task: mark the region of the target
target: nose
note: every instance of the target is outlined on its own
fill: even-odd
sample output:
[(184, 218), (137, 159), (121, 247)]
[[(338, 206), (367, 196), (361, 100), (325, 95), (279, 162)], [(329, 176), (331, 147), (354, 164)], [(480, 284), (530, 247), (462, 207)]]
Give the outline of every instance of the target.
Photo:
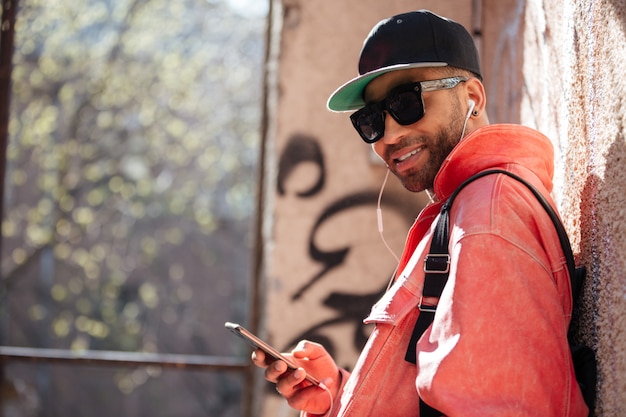
[(384, 143), (388, 145), (398, 142), (406, 133), (407, 126), (400, 125), (386, 110), (384, 113), (385, 116), (384, 121), (384, 133), (382, 137), (379, 141)]
[(393, 119), (394, 118), (385, 111), (384, 126), (384, 131), (383, 135), (379, 140), (372, 144), (372, 147), (375, 153), (388, 165), (391, 162), (386, 160), (387, 154), (387, 147), (400, 141), (402, 137), (406, 135), (406, 127), (401, 125)]

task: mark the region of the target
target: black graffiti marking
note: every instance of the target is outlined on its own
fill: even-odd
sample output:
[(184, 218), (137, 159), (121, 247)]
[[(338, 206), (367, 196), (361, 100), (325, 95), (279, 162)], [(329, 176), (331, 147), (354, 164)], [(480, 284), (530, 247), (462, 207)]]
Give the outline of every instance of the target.
[(289, 176), (298, 165), (305, 162), (311, 162), (319, 167), (319, 176), (316, 183), (310, 189), (298, 192), (296, 195), (303, 198), (307, 198), (319, 193), (324, 186), (326, 173), (325, 168), (323, 154), (320, 146), (315, 138), (302, 134), (293, 134), (290, 138), (284, 151), (279, 160), (279, 168), (277, 182), (277, 190), (280, 195), (285, 195), (285, 184)]
[(337, 311), (337, 316), (331, 319), (325, 320), (307, 329), (303, 332), (296, 336), (286, 345), (285, 350), (296, 344), (302, 339), (313, 340), (323, 345), (333, 357), (336, 353), (335, 345), (332, 340), (320, 331), (334, 325), (348, 323), (353, 325), (354, 331), (352, 338), (352, 345), (358, 352), (363, 348), (367, 340), (366, 328), (362, 324), (362, 320), (367, 314), (371, 307), (382, 295), (386, 286), (372, 293), (364, 294), (350, 294), (333, 292), (323, 301), (323, 305), (331, 308)]
[[(336, 345), (325, 332), (329, 327), (347, 324), (353, 325), (352, 344), (356, 350), (361, 350), (367, 341), (367, 329), (361, 322), (372, 306), (384, 292), (384, 287), (365, 294), (356, 294), (332, 292), (323, 300), (322, 304), (336, 311), (336, 316), (313, 325), (295, 337), (285, 347), (285, 351), (303, 339), (314, 340), (324, 345), (331, 355), (336, 354)], [(315, 237), (321, 227), (335, 216), (342, 214), (361, 206), (371, 206), (373, 217), (378, 197), (378, 190), (366, 190), (350, 194), (329, 205), (319, 216), (311, 230), (309, 237), (309, 257), (321, 265), (321, 270), (302, 285), (292, 296), (292, 301), (298, 300), (333, 269), (343, 264), (350, 251), (350, 246), (328, 251), (324, 251), (315, 245)], [(279, 160), (277, 183), (277, 193), (282, 196), (286, 194), (285, 185), (289, 177), (299, 164), (309, 162), (319, 167), (319, 175), (315, 184), (308, 189), (296, 193), (297, 197), (306, 198), (314, 196), (322, 190), (325, 184), (326, 175), (323, 152), (317, 140), (305, 134), (293, 134)], [(422, 208), (407, 204), (392, 195), (384, 198), (382, 205), (388, 210), (397, 211), (409, 226), (417, 212)]]
[[(315, 237), (318, 230), (323, 224), (334, 216), (357, 207), (371, 205), (372, 207), (372, 216), (375, 213), (374, 208), (376, 205), (378, 197), (378, 192), (374, 191), (364, 191), (349, 195), (332, 204), (323, 211), (314, 225), (310, 234), (309, 241), (309, 252), (310, 258), (317, 262), (322, 264), (322, 269), (310, 279), (292, 295), (292, 301), (297, 300), (317, 282), (330, 271), (343, 263), (351, 248), (347, 247), (331, 251), (324, 251), (318, 248), (315, 244)], [(391, 209), (399, 211), (404, 215), (407, 208), (392, 197), (385, 199), (383, 205), (387, 206)]]
[(348, 247), (332, 251), (323, 251), (315, 245), (315, 236), (318, 230), (324, 223), (335, 215), (355, 207), (365, 205), (375, 204), (377, 197), (375, 192), (361, 192), (344, 198), (332, 204), (322, 212), (315, 223), (309, 236), (309, 254), (311, 259), (322, 264), (323, 266), (322, 270), (314, 276), (292, 295), (292, 300), (297, 300), (310, 288), (327, 273), (334, 268), (342, 264), (350, 249)]

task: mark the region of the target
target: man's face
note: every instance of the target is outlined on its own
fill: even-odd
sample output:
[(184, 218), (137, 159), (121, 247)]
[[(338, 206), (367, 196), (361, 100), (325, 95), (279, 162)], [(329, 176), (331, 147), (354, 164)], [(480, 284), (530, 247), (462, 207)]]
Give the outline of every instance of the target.
[[(384, 136), (372, 145), (373, 149), (382, 159), (408, 190), (417, 192), (432, 188), (435, 177), (444, 160), (461, 138), (464, 120), (464, 112), (461, 107), (457, 87), (449, 90), (441, 90), (423, 93), (424, 109), (424, 117), (413, 124), (402, 126), (386, 113)], [(399, 86), (415, 82), (444, 78), (450, 75), (443, 75), (441, 70), (430, 68), (418, 68), (387, 73), (373, 80), (367, 87), (365, 91), (366, 102), (376, 102), (384, 99), (391, 90)]]

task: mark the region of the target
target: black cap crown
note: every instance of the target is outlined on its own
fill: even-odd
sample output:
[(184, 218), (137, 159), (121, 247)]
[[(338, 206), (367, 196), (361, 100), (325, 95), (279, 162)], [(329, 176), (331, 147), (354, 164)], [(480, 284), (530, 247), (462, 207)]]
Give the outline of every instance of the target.
[(333, 93), (328, 102), (328, 109), (336, 111), (354, 110), (364, 106), (363, 91), (367, 84), (380, 75), (392, 71), (420, 67), (452, 66), (472, 72), (480, 79), (482, 79), (477, 49), (471, 36), (463, 26), (452, 20), (444, 18), (426, 10), (420, 10), (394, 16), (379, 22), (371, 31), (364, 43), (359, 60), (359, 76), (345, 84)]

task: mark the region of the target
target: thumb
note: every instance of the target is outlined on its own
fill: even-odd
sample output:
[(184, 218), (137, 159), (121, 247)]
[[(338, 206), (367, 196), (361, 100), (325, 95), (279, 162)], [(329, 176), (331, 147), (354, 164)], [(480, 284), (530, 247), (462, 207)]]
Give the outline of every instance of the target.
[(292, 353), (295, 358), (302, 359), (307, 358), (311, 360), (317, 359), (323, 356), (328, 355), (324, 347), (320, 344), (306, 340), (301, 340), (292, 352)]

